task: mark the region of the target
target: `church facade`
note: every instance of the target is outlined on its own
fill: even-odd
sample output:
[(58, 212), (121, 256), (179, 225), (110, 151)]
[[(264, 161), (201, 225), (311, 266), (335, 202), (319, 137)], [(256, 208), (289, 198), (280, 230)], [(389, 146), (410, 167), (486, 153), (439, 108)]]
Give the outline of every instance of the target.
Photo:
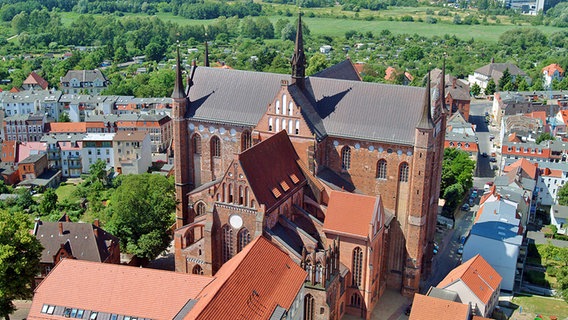
[(368, 317), (386, 287), (397, 288), (409, 296), (419, 290), (420, 280), (430, 272), (438, 202), (445, 131), (444, 84), (442, 79), (437, 85), (427, 85), (429, 89), (361, 82), (349, 59), (312, 76), (306, 78), (301, 22), (299, 18), (291, 75), (263, 73), (193, 66), (184, 88), (179, 59), (174, 91), (172, 116), (174, 133), (175, 188), (178, 202), (175, 238), (176, 271), (211, 275), (254, 238), (264, 235), (284, 250), (308, 272), (303, 310), (305, 319), (338, 319), (346, 313)]

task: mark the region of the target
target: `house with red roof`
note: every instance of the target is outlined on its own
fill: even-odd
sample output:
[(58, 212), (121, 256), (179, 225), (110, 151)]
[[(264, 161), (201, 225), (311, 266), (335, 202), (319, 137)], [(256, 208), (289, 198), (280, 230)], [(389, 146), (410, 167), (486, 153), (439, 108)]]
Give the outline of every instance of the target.
[(71, 318), (128, 320), (137, 319), (237, 319), (258, 320), (281, 319), (303, 319), (306, 311), (303, 307), (304, 301), (313, 302), (312, 297), (304, 292), (304, 281), (307, 274), (288, 254), (280, 249), (267, 238), (260, 236), (250, 243), (238, 254), (219, 270), (215, 276), (182, 273), (63, 258), (36, 288), (28, 319), (59, 319), (63, 317)]
[(34, 71), (32, 71), (27, 78), (23, 81), (22, 88), (25, 90), (47, 90), (49, 85), (47, 81), (40, 76)]
[(559, 64), (555, 63), (553, 63), (543, 68), (541, 72), (542, 72), (544, 85), (545, 88), (549, 88), (554, 80), (561, 81), (563, 78), (564, 74), (564, 70)]
[(463, 303), (426, 295), (416, 293), (414, 298), (410, 315), (408, 320), (470, 320), (471, 309), (468, 305)]
[(501, 286), (502, 276), (480, 255), (478, 254), (451, 271), (436, 287), (456, 292), (459, 298), (459, 301), (474, 310), (475, 314), (484, 317), (490, 317), (494, 309), (498, 303)]

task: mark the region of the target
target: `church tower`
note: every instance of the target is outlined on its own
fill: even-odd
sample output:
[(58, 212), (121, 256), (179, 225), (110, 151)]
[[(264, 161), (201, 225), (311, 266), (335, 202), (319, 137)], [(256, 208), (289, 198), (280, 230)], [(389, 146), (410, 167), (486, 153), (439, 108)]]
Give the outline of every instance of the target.
[(186, 119), (186, 113), (189, 106), (189, 100), (183, 85), (179, 46), (177, 50), (176, 69), (176, 76), (174, 89), (172, 95), (173, 103), (172, 107), (173, 133), (174, 162), (175, 172), (175, 188), (177, 204), (176, 211), (176, 227), (179, 228), (188, 223), (190, 219), (187, 194), (191, 190), (190, 177), (190, 173), (191, 167), (189, 157), (190, 153), (188, 139), (188, 125)]
[(292, 84), (296, 84), (300, 88), (305, 90), (305, 76), (306, 58), (304, 53), (302, 25), (301, 16), (300, 12), (298, 19), (297, 32), (295, 42), (295, 47), (293, 56), (291, 61), (292, 71)]
[(413, 166), (411, 172), (409, 199), (409, 205), (403, 231), (405, 235), (407, 256), (404, 262), (402, 291), (404, 295), (410, 296), (419, 291), (421, 278), (423, 274), (423, 258), (426, 254), (425, 249), (430, 241), (428, 237), (428, 232), (431, 215), (436, 213), (433, 209), (438, 202), (438, 195), (431, 188), (433, 177), (431, 173), (435, 166), (434, 161), (436, 152), (435, 125), (432, 119), (432, 102), (430, 74), (429, 72), (421, 118), (416, 127)]

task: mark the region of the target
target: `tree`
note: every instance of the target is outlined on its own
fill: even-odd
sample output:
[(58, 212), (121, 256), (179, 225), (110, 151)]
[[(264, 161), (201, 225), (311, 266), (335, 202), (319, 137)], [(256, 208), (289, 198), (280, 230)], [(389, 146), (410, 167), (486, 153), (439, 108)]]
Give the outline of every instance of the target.
[(174, 221), (173, 214), (175, 207), (174, 189), (172, 181), (160, 175), (144, 174), (140, 175), (128, 175), (123, 178), (120, 185), (111, 196), (109, 210), (111, 215), (107, 225), (108, 231), (120, 238), (121, 246), (126, 252), (134, 254), (142, 258), (153, 259), (161, 252), (166, 249), (169, 243), (169, 238), (167, 231)]
[(495, 93), (496, 89), (496, 85), (493, 79), (491, 78), (488, 82), (484, 93), (487, 95), (493, 95)]
[(55, 211), (57, 207), (58, 196), (53, 188), (47, 188), (47, 189), (44, 193), (40, 203), (40, 210), (41, 214), (46, 215), (48, 215)]
[(145, 54), (149, 61), (150, 60), (158, 62), (160, 61), (164, 58), (165, 50), (165, 45), (152, 41), (146, 46), (145, 50)]
[(499, 90), (502, 91), (507, 91), (506, 86), (510, 85), (512, 81), (512, 77), (508, 68), (507, 68), (503, 71), (503, 75), (499, 80), (498, 86), (499, 84)]
[(67, 113), (63, 112), (64, 113), (61, 113), (58, 119), (58, 122), (71, 122), (69, 115)]
[(475, 83), (471, 86), (470, 91), (471, 89), (471, 95), (474, 96), (478, 96), (481, 92), (481, 87), (476, 83)]
[(444, 150), (444, 159), (442, 165), (442, 169), (441, 192), (440, 196), (446, 200), (446, 206), (451, 209), (455, 209), (465, 194), (465, 192), (473, 186), (473, 170), (475, 166), (475, 162), (469, 158), (468, 153), (462, 150), (453, 148), (448, 148)]
[(0, 316), (9, 319), (9, 315), (16, 309), (12, 301), (16, 299), (28, 299), (32, 297), (32, 282), (35, 276), (39, 271), (39, 261), (41, 253), (43, 249), (40, 243), (34, 235), (30, 233), (31, 223), (27, 215), (20, 212), (9, 213), (0, 209)]
[(558, 204), (561, 205), (565, 206), (568, 205), (568, 184), (564, 184), (557, 192)]
[(309, 60), (308, 66), (306, 69), (306, 75), (312, 75), (318, 72), (323, 70), (329, 66), (329, 62), (327, 61), (327, 57), (323, 54), (319, 53), (315, 53)]
[(545, 132), (541, 134), (537, 137), (537, 138), (535, 142), (537, 143), (535, 144), (539, 144), (543, 141), (551, 141), (555, 140), (555, 137), (550, 134), (551, 133)]

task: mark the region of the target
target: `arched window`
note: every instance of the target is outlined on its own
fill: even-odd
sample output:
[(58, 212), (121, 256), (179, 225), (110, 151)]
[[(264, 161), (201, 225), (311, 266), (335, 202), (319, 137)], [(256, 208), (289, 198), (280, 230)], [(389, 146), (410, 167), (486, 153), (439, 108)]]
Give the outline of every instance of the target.
[(201, 136), (198, 134), (194, 134), (192, 139), (193, 153), (196, 154), (201, 154)]
[(275, 127), (276, 125), (275, 131), (278, 132), (280, 131), (280, 123), (279, 119), (275, 119)]
[(203, 271), (202, 267), (198, 264), (194, 266), (192, 270), (192, 274), (194, 274), (203, 275)]
[(243, 186), (239, 186), (238, 191), (238, 204), (240, 205), (244, 205), (245, 203), (244, 191)]
[(314, 299), (312, 295), (311, 294), (307, 294), (304, 298), (304, 320), (313, 320), (315, 312), (314, 307)]
[(251, 135), (249, 131), (244, 131), (241, 135), (241, 153), (251, 147), (252, 144)]
[(359, 294), (355, 293), (351, 296), (350, 301), (351, 306), (356, 307), (360, 307), (361, 305), (361, 298)]
[(237, 252), (240, 252), (249, 242), (250, 244), (250, 233), (247, 228), (245, 228), (243, 227), (238, 233), (238, 243)]
[(351, 154), (349, 146), (344, 146), (342, 149), (341, 153), (342, 155), (342, 169), (345, 170), (349, 170), (350, 168)]
[(224, 263), (231, 259), (233, 254), (233, 231), (231, 227), (229, 225), (225, 224), (222, 229), (222, 263)]
[(409, 167), (407, 163), (405, 162), (403, 162), (400, 167), (399, 174), (399, 181), (402, 182), (408, 182), (409, 171)]
[(288, 112), (289, 110), (288, 115), (292, 116), (293, 114), (293, 106), (294, 106), (292, 102), (289, 102), (288, 110)]
[(206, 209), (205, 204), (202, 202), (198, 202), (196, 206), (196, 215), (199, 216), (205, 215)]
[(269, 124), (268, 130), (271, 131), (273, 130), (273, 119), (271, 118), (269, 118), (269, 121), (268, 126)]
[(221, 155), (221, 144), (220, 140), (217, 136), (213, 136), (211, 139), (211, 156), (214, 157), (220, 157)]
[(315, 283), (322, 283), (322, 273), (323, 269), (321, 264), (322, 263), (318, 262), (315, 267)]
[(353, 251), (352, 266), (352, 286), (353, 286), (361, 287), (362, 277), (363, 254), (363, 253), (360, 247), (356, 247)]
[(229, 203), (233, 203), (234, 199), (234, 192), (232, 183), (229, 183), (228, 188), (228, 200), (227, 202)]
[(295, 134), (299, 134), (300, 125), (300, 121), (298, 120), (296, 120), (296, 125)]
[(275, 113), (278, 114), (280, 114), (280, 101), (278, 100), (277, 99), (276, 104)]
[(287, 123), (286, 119), (282, 119), (282, 130), (286, 130), (287, 127)]
[(384, 159), (380, 159), (377, 164), (376, 177), (377, 179), (381, 179), (386, 180), (387, 178), (387, 161)]
[(287, 98), (286, 94), (283, 94), (282, 97), (283, 115), (284, 113), (285, 115), (285, 111), (287, 103)]
[(290, 120), (288, 124), (288, 134), (290, 134), (290, 135), (294, 132), (293, 129), (293, 124), (294, 124), (293, 120)]

